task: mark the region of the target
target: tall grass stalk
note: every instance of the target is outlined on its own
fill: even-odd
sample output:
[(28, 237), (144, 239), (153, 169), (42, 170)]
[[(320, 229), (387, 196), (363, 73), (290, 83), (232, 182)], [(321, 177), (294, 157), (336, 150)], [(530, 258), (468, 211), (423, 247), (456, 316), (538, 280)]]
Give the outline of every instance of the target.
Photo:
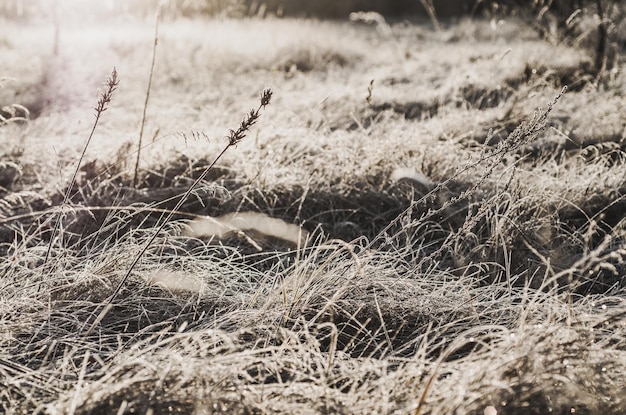
[(136, 158), (134, 169), (133, 181), (132, 182), (133, 187), (137, 187), (138, 172), (141, 154), (142, 142), (144, 130), (147, 111), (150, 95), (151, 87), (155, 64), (158, 41), (159, 27), (162, 4), (161, 2), (157, 8), (153, 44), (151, 63), (143, 110), (138, 142)]
[(441, 33), (442, 29), (436, 14), (436, 10), (433, 3), (433, 0), (419, 0), (426, 11), (434, 27), (437, 32)]
[(100, 93), (98, 101), (95, 110), (95, 120), (88, 138), (83, 148), (72, 177), (65, 193), (63, 201), (61, 205), (61, 214), (56, 220), (49, 242), (44, 261), (44, 265), (48, 262), (54, 242), (60, 226), (64, 208), (70, 200), (77, 176), (88, 147), (93, 137), (95, 130), (102, 115), (107, 109), (112, 97), (114, 91), (116, 90), (119, 83), (118, 77), (118, 73), (115, 66), (110, 75), (106, 80), (104, 84), (104, 88)]
[(261, 109), (264, 109), (270, 102), (272, 95), (271, 89), (265, 89), (262, 93), (260, 99), (260, 105), (256, 110), (252, 109), (249, 113), (245, 115), (237, 130), (229, 130), (228, 138), (228, 143), (215, 158), (211, 164), (205, 168), (201, 175), (192, 183), (174, 207), (165, 217), (160, 225), (144, 245), (140, 252), (136, 255), (121, 281), (119, 283), (113, 293), (106, 302), (102, 310), (84, 335), (88, 336), (113, 307), (113, 302), (132, 273), (137, 264), (175, 214), (180, 209), (196, 187), (205, 179), (208, 174), (229, 148), (237, 145), (246, 135), (250, 127), (256, 123), (261, 114)]

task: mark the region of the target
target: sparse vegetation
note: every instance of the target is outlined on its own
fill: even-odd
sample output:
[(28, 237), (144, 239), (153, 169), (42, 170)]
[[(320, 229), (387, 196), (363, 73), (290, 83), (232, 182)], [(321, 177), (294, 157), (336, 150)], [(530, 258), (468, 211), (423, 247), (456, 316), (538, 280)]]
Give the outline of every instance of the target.
[[(153, 21), (137, 19), (87, 26), (60, 22), (58, 40), (51, 36), (55, 27), (7, 19), (0, 28), (0, 47), (4, 60), (0, 108), (14, 108), (0, 113), (0, 412), (62, 414), (271, 413), (534, 414), (557, 413), (600, 414), (626, 412), (626, 247), (625, 128), (623, 56), (618, 52), (600, 86), (594, 73), (596, 54), (576, 43), (549, 43), (522, 20), (461, 20), (452, 25), (437, 15), (438, 33), (427, 22), (395, 24), (375, 13), (353, 15), (353, 23), (281, 19), (170, 19), (160, 22), (158, 55)], [(100, 96), (93, 125), (89, 106), (104, 70), (116, 67)], [(141, 164), (136, 167), (138, 125), (154, 138), (141, 143)], [(232, 130), (239, 114), (260, 96), (260, 103)], [(370, 18), (377, 26), (361, 25)]]
[(592, 73), (597, 84), (603, 84), (619, 64), (617, 57), (626, 37), (622, 23), (626, 15), (626, 10), (620, 3), (613, 0), (539, 0), (531, 2), (511, 0), (487, 1), (482, 0), (476, 3), (488, 8), (494, 17), (514, 14), (520, 16), (545, 39), (553, 43), (563, 43), (588, 50), (593, 59), (593, 65), (587, 69)]

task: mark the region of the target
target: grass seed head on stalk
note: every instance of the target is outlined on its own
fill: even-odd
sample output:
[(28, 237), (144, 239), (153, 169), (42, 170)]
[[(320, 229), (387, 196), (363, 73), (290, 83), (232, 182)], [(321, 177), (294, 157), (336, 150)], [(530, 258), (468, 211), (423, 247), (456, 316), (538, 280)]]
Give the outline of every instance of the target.
[[(258, 119), (261, 115), (260, 110), (270, 103), (272, 93), (270, 89), (265, 89), (261, 95), (261, 105), (255, 110), (251, 110), (243, 119), (237, 131), (231, 130), (228, 137), (229, 142), (224, 148), (216, 157), (212, 163), (204, 169), (201, 175), (192, 183), (181, 197), (174, 208), (170, 210), (156, 230), (135, 256), (132, 262), (124, 275), (98, 315), (87, 330), (84, 336), (88, 336), (93, 330), (106, 316), (113, 307), (113, 301), (118, 295), (126, 282), (141, 259), (155, 241), (175, 214), (179, 210), (195, 189), (207, 176), (209, 172), (215, 165), (224, 153), (231, 147), (235, 145), (244, 138), (247, 131)], [(108, 83), (110, 89), (115, 87), (116, 73), (114, 69), (114, 73)], [(104, 93), (102, 100), (104, 103), (106, 93)]]
[(264, 108), (270, 103), (273, 92), (272, 93), (271, 89), (268, 88), (264, 90), (261, 95), (261, 106)]
[(272, 91), (268, 88), (263, 91), (260, 98), (261, 104), (256, 110), (252, 109), (249, 113), (244, 116), (238, 129), (234, 130), (230, 129), (227, 138), (229, 142), (229, 146), (236, 146), (245, 136), (250, 127), (255, 124), (260, 116), (260, 110), (265, 108), (270, 103), (272, 95)]
[[(71, 198), (75, 183), (88, 147), (93, 137), (101, 116), (111, 101), (113, 94), (119, 83), (117, 70), (114, 66), (111, 74), (106, 78), (104, 91), (100, 91), (97, 104), (95, 108), (95, 120), (88, 138), (83, 148), (72, 177), (66, 190), (62, 204), (62, 207), (67, 206)], [(43, 264), (47, 263), (50, 256), (54, 241), (60, 228), (61, 218), (57, 218), (56, 222), (52, 231)]]
[(113, 93), (117, 88), (119, 83), (117, 69), (114, 67), (110, 76), (106, 80), (104, 84), (105, 88), (100, 94), (95, 110), (97, 115), (105, 111), (106, 111), (107, 107), (111, 100)]

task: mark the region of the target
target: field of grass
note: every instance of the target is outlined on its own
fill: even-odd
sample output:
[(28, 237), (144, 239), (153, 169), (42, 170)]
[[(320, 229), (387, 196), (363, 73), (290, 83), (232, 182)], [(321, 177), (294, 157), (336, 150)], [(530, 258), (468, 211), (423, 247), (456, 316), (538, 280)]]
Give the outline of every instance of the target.
[[(133, 179), (154, 41), (154, 21), (129, 19), (68, 21), (55, 29), (51, 23), (1, 22), (0, 161), (0, 412), (62, 414), (315, 414), (626, 414), (626, 77), (622, 57), (598, 80), (593, 72), (594, 57), (581, 48), (550, 44), (517, 20), (442, 22), (443, 31), (435, 32), (429, 20), (380, 25), (269, 18), (264, 20), (184, 19), (161, 21), (136, 186)], [(272, 89), (273, 96), (243, 140), (229, 147), (227, 136), (259, 102), (263, 89)], [(94, 109), (115, 66), (119, 82), (84, 154), (73, 186), (71, 180), (94, 123)], [(225, 153), (187, 199), (180, 198), (225, 147)]]

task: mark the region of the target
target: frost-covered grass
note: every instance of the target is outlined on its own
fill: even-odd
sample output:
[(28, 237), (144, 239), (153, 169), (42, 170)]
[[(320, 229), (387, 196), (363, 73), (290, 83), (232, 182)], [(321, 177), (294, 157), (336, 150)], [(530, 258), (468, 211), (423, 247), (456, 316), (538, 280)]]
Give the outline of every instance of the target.
[[(623, 70), (614, 71), (605, 88), (595, 88), (586, 52), (548, 44), (513, 19), (493, 28), (485, 21), (461, 21), (436, 34), (428, 22), (392, 25), (392, 35), (350, 23), (268, 19), (227, 20), (167, 20), (161, 24), (137, 187), (132, 186), (134, 159), (152, 53), (153, 21), (121, 21), (60, 26), (58, 53), (53, 55), (53, 26), (6, 22), (0, 28), (0, 52), (3, 58), (0, 105), (18, 104), (30, 109), (30, 121), (9, 120), (0, 127), (1, 156), (0, 171), (0, 408), (7, 413), (364, 413), (481, 413), (491, 405), (501, 414), (624, 413), (626, 350), (624, 132)], [(89, 329), (139, 254), (189, 187), (228, 142), (225, 138), (269, 86), (275, 95), (246, 138), (229, 149), (151, 243), (100, 322)], [(71, 198), (62, 201), (92, 125), (97, 88), (115, 65), (120, 83), (89, 144)], [(234, 229), (194, 236), (187, 226), (189, 219), (207, 220), (208, 215)], [(266, 227), (303, 231), (290, 239)], [(237, 226), (235, 212), (253, 220)]]

